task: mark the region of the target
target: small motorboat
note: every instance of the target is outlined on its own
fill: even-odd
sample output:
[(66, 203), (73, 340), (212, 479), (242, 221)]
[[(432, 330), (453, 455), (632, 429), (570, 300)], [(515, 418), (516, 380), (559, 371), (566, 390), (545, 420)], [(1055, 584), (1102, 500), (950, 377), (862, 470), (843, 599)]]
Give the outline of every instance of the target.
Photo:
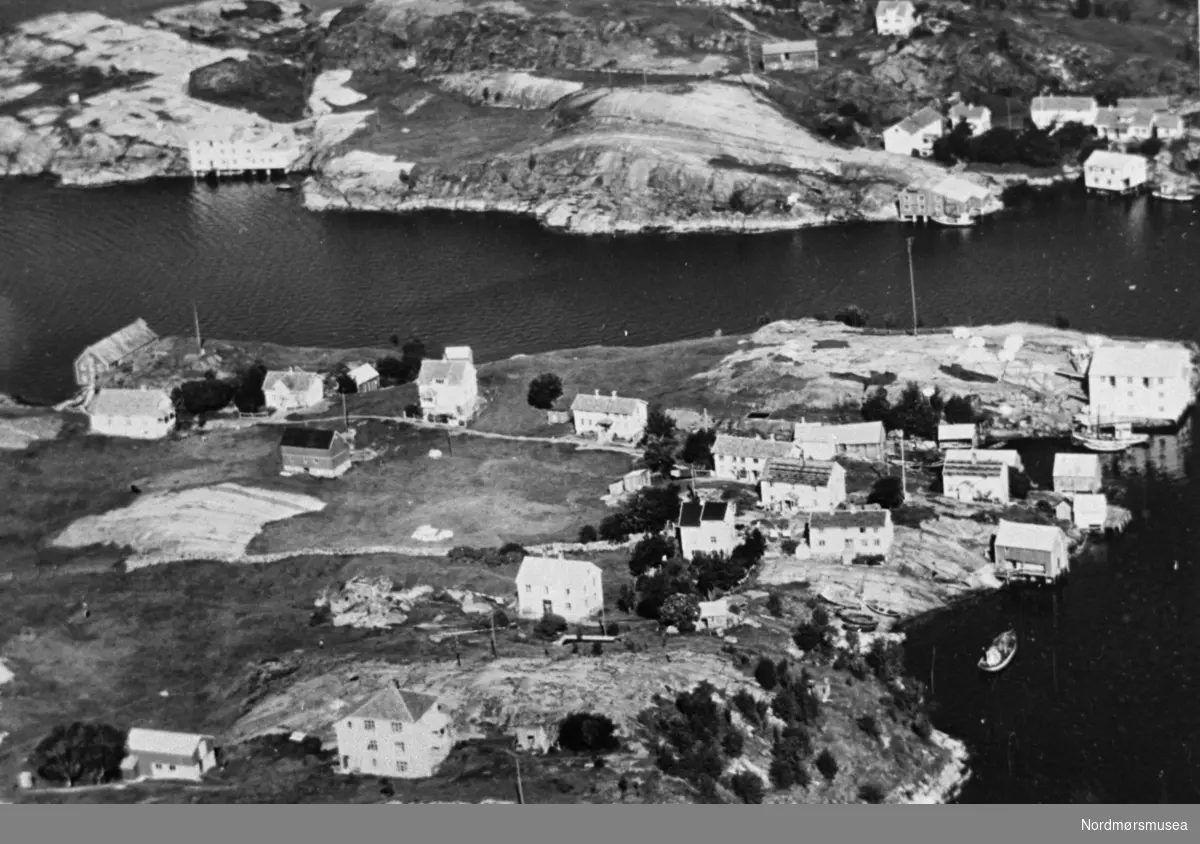
[(838, 613), (838, 616), (846, 626), (855, 629), (866, 632), (870, 632), (876, 629), (878, 625), (878, 620), (872, 615), (868, 613), (850, 610), (846, 610)]
[(1132, 425), (1128, 423), (1104, 423), (1081, 416), (1076, 418), (1076, 426), (1072, 432), (1071, 438), (1074, 443), (1095, 452), (1111, 453), (1122, 452), (1132, 447), (1149, 444), (1149, 436), (1144, 434), (1135, 434), (1132, 430)]
[(1011, 663), (1016, 654), (1018, 642), (1016, 631), (1010, 629), (996, 637), (991, 646), (987, 648), (977, 664), (980, 670), (990, 673), (996, 673), (1001, 671)]
[(866, 604), (867, 608), (874, 614), (888, 618), (899, 618), (901, 614), (897, 611), (879, 603), (873, 601)]
[(1151, 193), (1155, 198), (1169, 201), (1190, 202), (1195, 199), (1195, 195), (1190, 189), (1174, 184), (1168, 184), (1157, 188)]
[(295, 185), (290, 182), (284, 182), (276, 185), (276, 190), (281, 191), (291, 191), (295, 189)]

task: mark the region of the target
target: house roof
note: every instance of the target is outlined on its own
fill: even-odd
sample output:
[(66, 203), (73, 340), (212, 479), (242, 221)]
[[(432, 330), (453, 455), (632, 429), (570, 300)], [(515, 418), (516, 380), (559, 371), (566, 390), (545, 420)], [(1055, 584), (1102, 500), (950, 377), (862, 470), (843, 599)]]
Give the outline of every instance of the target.
[(1097, 110), (1097, 115), (1093, 125), (1100, 127), (1117, 127), (1121, 125), (1124, 119), (1124, 113), (1119, 109), (1102, 107)]
[(1182, 116), (1173, 114), (1156, 114), (1154, 117), (1154, 125), (1161, 129), (1176, 131), (1184, 129), (1184, 120)]
[(965, 202), (971, 199), (985, 199), (990, 197), (990, 192), (985, 188), (969, 180), (955, 176), (949, 176), (937, 182), (931, 189), (935, 193), (949, 199), (961, 202)]
[(396, 721), (404, 723), (416, 723), (437, 703), (437, 699), (432, 696), (401, 688), (393, 681), (371, 696), (361, 705), (351, 713), (351, 717), (363, 717), (376, 719), (382, 721)]
[(764, 56), (804, 52), (815, 52), (818, 48), (817, 41), (812, 39), (804, 40), (769, 42), (763, 44), (762, 48), (762, 52)]
[(1130, 115), (1129, 123), (1131, 128), (1150, 129), (1154, 122), (1154, 112), (1143, 110), (1139, 110)]
[(1103, 512), (1107, 512), (1107, 498), (1105, 494), (1101, 493), (1075, 493), (1073, 501), (1073, 507), (1076, 511), (1091, 512), (1099, 511)]
[(1179, 377), (1191, 367), (1191, 356), (1184, 347), (1145, 345), (1141, 346), (1103, 345), (1095, 351), (1090, 362), (1088, 372), (1089, 377)]
[(326, 451), (330, 449), (336, 432), (330, 429), (305, 428), (297, 427), (288, 427), (283, 433), (280, 443), (281, 447)]
[(110, 365), (114, 364), (129, 354), (157, 340), (158, 336), (141, 317), (132, 323), (85, 348), (76, 359), (91, 355)]
[(278, 385), (291, 392), (304, 392), (311, 388), (314, 382), (323, 383), (322, 376), (302, 370), (283, 370), (281, 371), (268, 371), (264, 379), (262, 388), (264, 392), (272, 390)]
[(1117, 109), (1130, 109), (1139, 110), (1143, 109), (1153, 111), (1164, 111), (1170, 109), (1170, 102), (1168, 97), (1137, 97), (1133, 98), (1118, 98), (1117, 103)]
[(539, 580), (552, 579), (558, 575), (566, 573), (573, 577), (583, 577), (600, 573), (600, 569), (593, 563), (587, 561), (564, 558), (556, 558), (533, 556), (527, 556), (523, 559), (515, 579), (518, 583), (528, 580)]
[(789, 457), (795, 452), (795, 443), (776, 440), (761, 439), (754, 437), (741, 437), (719, 434), (715, 439), (711, 450), (714, 455), (742, 458), (748, 458), (769, 459), (779, 457)]
[(699, 602), (700, 619), (725, 615), (729, 615), (729, 602), (727, 598), (721, 598), (713, 601), (703, 601)]
[(422, 361), (418, 379), (418, 385), (430, 385), (439, 380), (444, 380), (447, 385), (460, 386), (466, 382), (468, 375), (468, 363), (464, 360), (433, 360), (427, 359)]
[(970, 106), (960, 103), (952, 107), (949, 111), (949, 116), (953, 119), (973, 119), (977, 120), (982, 119), (990, 115), (990, 109), (985, 106)]
[(132, 754), (147, 753), (186, 757), (192, 756), (197, 750), (199, 744), (202, 740), (215, 741), (211, 735), (186, 733), (134, 727), (130, 729), (127, 738), (127, 749)]
[(762, 474), (762, 481), (815, 487), (828, 485), (837, 464), (831, 461), (821, 461), (785, 458), (772, 458), (767, 462)]
[(1010, 548), (1020, 548), (1032, 550), (1049, 551), (1053, 549), (1057, 540), (1063, 536), (1062, 531), (1056, 526), (1039, 525), (1000, 520), (995, 539), (995, 545)]
[(944, 459), (947, 462), (1001, 462), (1013, 467), (1019, 466), (1021, 462), (1019, 451), (1004, 449), (947, 449)]
[(473, 362), (473, 352), (470, 346), (447, 346), (444, 350), (444, 359), (450, 361), (464, 361)]
[(613, 395), (608, 396), (593, 394), (580, 393), (574, 399), (571, 406), (572, 412), (586, 412), (625, 416), (633, 416), (637, 414), (640, 408), (647, 404), (644, 400)]
[(687, 502), (682, 503), (678, 523), (680, 527), (699, 527), (702, 522), (724, 521), (727, 517), (729, 502), (710, 502), (701, 503)]
[(809, 529), (852, 528), (883, 528), (890, 522), (890, 512), (882, 509), (871, 510), (837, 510), (825, 512), (815, 512), (809, 515)]
[(943, 122), (943, 118), (941, 114), (931, 107), (925, 107), (891, 127), (890, 130), (898, 130), (910, 135), (915, 134), (935, 124), (941, 126)]
[(359, 385), (379, 377), (379, 374), (373, 365), (368, 363), (364, 363), (348, 371), (349, 377)]
[(1040, 96), (1032, 98), (1031, 111), (1083, 111), (1098, 107), (1095, 98), (1083, 97)]
[(1085, 168), (1106, 168), (1118, 170), (1123, 170), (1132, 165), (1144, 166), (1146, 160), (1143, 156), (1104, 150), (1096, 150), (1090, 154), (1084, 163)]
[(1098, 454), (1072, 453), (1056, 453), (1053, 466), (1053, 476), (1085, 477), (1092, 478), (1098, 473), (1100, 466)]
[(915, 11), (915, 5), (909, 0), (880, 0), (876, 7), (876, 15), (878, 16), (903, 12), (907, 8), (909, 12)]
[(155, 417), (162, 413), (164, 403), (171, 407), (171, 399), (165, 392), (158, 390), (105, 388), (98, 391), (89, 407), (89, 414), (96, 415), (126, 417)]
[(979, 461), (954, 461), (946, 460), (943, 464), (942, 472), (943, 477), (952, 476), (966, 476), (987, 477), (1000, 476), (1008, 470), (1008, 464), (999, 461), (995, 462)]
[(961, 424), (938, 424), (937, 435), (939, 440), (948, 439), (952, 440), (967, 439), (972, 439), (976, 436), (977, 430), (975, 425), (970, 423), (965, 423)]
[(823, 425), (816, 423), (795, 423), (795, 441), (800, 442), (833, 442), (845, 445), (854, 445), (877, 444), (885, 437), (882, 421), (850, 423), (838, 425)]

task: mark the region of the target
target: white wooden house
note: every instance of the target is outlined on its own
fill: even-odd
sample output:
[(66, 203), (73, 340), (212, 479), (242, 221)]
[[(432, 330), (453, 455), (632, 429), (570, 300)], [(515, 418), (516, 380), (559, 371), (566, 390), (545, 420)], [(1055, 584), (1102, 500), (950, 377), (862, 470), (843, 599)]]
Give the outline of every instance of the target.
[(820, 511), (810, 514), (807, 525), (808, 543), (812, 557), (872, 556), (889, 554), (894, 540), (894, 527), (889, 510), (881, 508), (856, 508), (845, 510)]
[(356, 387), (358, 393), (372, 392), (380, 388), (380, 376), (374, 366), (368, 363), (364, 363), (350, 370), (347, 374)]
[(121, 775), (123, 780), (175, 780), (200, 781), (204, 774), (216, 766), (215, 744), (212, 736), (142, 728), (131, 728), (126, 739), (126, 754), (121, 764)]
[(764, 71), (797, 69), (814, 70), (819, 67), (819, 57), (818, 42), (814, 39), (806, 40), (765, 42), (761, 48), (761, 66)]
[(280, 411), (290, 411), (308, 408), (320, 403), (324, 397), (324, 380), (319, 374), (291, 368), (287, 370), (267, 372), (262, 387), (267, 407)]
[(875, 16), (877, 33), (881, 35), (893, 35), (907, 38), (920, 21), (920, 16), (917, 12), (914, 4), (908, 0), (880, 0), (875, 7)]
[(1086, 493), (1080, 492), (1073, 495), (1071, 502), (1071, 515), (1074, 526), (1087, 530), (1102, 530), (1107, 520), (1108, 508), (1106, 495), (1102, 493)]
[(478, 398), (477, 372), (474, 364), (472, 350), (467, 346), (446, 347), (442, 360), (423, 359), (418, 377), (418, 390), (422, 416), (425, 421), (461, 425), (466, 425), (475, 412)]
[(802, 421), (795, 424), (793, 441), (801, 457), (818, 460), (831, 460), (837, 457), (875, 461), (884, 459), (886, 452), (886, 431), (880, 421), (827, 425)]
[(1099, 107), (1095, 98), (1081, 97), (1040, 96), (1032, 99), (1030, 110), (1030, 120), (1040, 129), (1048, 129), (1055, 126), (1073, 122), (1089, 126), (1095, 123)]
[(698, 630), (703, 632), (720, 633), (732, 626), (732, 616), (728, 598), (723, 597), (716, 600), (699, 602), (699, 618), (696, 624)]
[(711, 450), (714, 460), (714, 477), (726, 480), (733, 480), (757, 483), (767, 462), (771, 459), (797, 457), (801, 454), (797, 443), (754, 437), (743, 437), (720, 434), (715, 439)]
[(970, 423), (961, 424), (939, 424), (937, 429), (938, 445), (940, 449), (974, 449), (978, 444), (978, 434), (977, 425)]
[(780, 458), (775, 458), (767, 462), (760, 481), (760, 500), (763, 507), (769, 510), (783, 512), (832, 509), (846, 500), (845, 470), (838, 462)]
[(550, 736), (550, 732), (545, 726), (538, 724), (536, 725), (516, 725), (509, 728), (508, 734), (512, 736), (518, 748), (529, 753), (543, 754), (549, 751), (555, 743)]
[(157, 340), (158, 336), (143, 319), (139, 318), (130, 324), (85, 348), (76, 358), (73, 365), (76, 384), (81, 387), (95, 384), (97, 377), (126, 361), (136, 352)]
[(432, 776), (454, 744), (451, 719), (435, 697), (402, 688), (394, 679), (335, 725), (338, 750), (338, 772), (400, 778), (423, 778)]
[(99, 435), (140, 439), (160, 439), (169, 435), (176, 425), (176, 412), (170, 396), (162, 390), (105, 388), (98, 391), (86, 406), (91, 432)]
[(1165, 141), (1175, 140), (1186, 136), (1186, 124), (1182, 116), (1175, 114), (1156, 113), (1154, 119), (1154, 127), (1158, 138)]
[(1030, 580), (1038, 582), (1055, 582), (1066, 574), (1069, 568), (1068, 542), (1066, 536), (1059, 527), (1013, 522), (1001, 519), (999, 523), (994, 542), (994, 555), (996, 575), (1003, 580)]
[(1077, 493), (1095, 493), (1100, 491), (1102, 482), (1102, 471), (1099, 455), (1092, 453), (1055, 453), (1052, 474), (1054, 492), (1072, 496)]
[(617, 497), (635, 492), (651, 485), (652, 479), (649, 469), (634, 469), (627, 473), (620, 479), (609, 484), (609, 496)]
[(231, 130), (212, 130), (193, 133), (187, 144), (188, 168), (194, 177), (253, 171), (288, 171), (303, 152), (294, 138), (286, 133), (247, 128)]
[(594, 435), (602, 441), (613, 439), (635, 442), (641, 439), (647, 423), (649, 410), (648, 403), (641, 399), (621, 397), (613, 390), (609, 396), (602, 396), (597, 389), (593, 394), (579, 393), (572, 402), (571, 409), (576, 434), (580, 436)]
[(570, 622), (585, 621), (601, 610), (603, 605), (602, 572), (595, 564), (587, 561), (560, 558), (525, 556), (516, 576), (517, 610), (519, 616), (525, 618), (539, 618), (548, 614), (558, 615)]
[[(943, 495), (966, 502), (989, 501), (1006, 504), (1010, 499), (1009, 481), (1010, 475), (1010, 467), (1006, 462), (979, 460), (976, 456), (973, 460), (959, 461), (952, 461), (948, 459), (943, 463), (942, 472)], [(970, 452), (975, 456), (981, 452)]]
[(1102, 422), (1109, 423), (1124, 420), (1153, 420), (1173, 423), (1179, 420), (1194, 400), (1193, 367), (1190, 353), (1185, 347), (1148, 344), (1138, 346), (1105, 344), (1094, 352), (1088, 366), (1088, 415)]
[(681, 504), (679, 516), (675, 526), (675, 532), (681, 555), (684, 559), (691, 560), (697, 552), (728, 554), (740, 543), (735, 526), (736, 508), (732, 502), (720, 502), (710, 501), (701, 503), (685, 502)]
[(917, 155), (925, 158), (932, 154), (934, 142), (945, 135), (945, 120), (941, 114), (932, 108), (926, 107), (883, 131), (884, 151), (906, 156)]
[(1149, 176), (1148, 162), (1145, 156), (1104, 150), (1096, 150), (1088, 156), (1083, 166), (1085, 187), (1089, 190), (1122, 193), (1129, 193), (1139, 189), (1147, 183)]
[(992, 129), (991, 112), (987, 106), (971, 106), (959, 103), (950, 108), (948, 115), (952, 129), (962, 122), (966, 122), (970, 128), (973, 136), (979, 136)]

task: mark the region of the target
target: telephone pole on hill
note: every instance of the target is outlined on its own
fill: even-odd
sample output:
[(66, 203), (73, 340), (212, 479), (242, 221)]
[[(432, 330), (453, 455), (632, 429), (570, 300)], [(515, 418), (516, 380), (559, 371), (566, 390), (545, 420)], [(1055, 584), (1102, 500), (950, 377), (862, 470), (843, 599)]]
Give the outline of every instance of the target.
[(193, 300), (193, 310), (195, 331), (197, 346), (197, 354), (202, 354), (202, 341), (197, 306)]
[(910, 291), (912, 300), (913, 328), (914, 337), (918, 335), (918, 321), (917, 306), (915, 290), (915, 279), (913, 270), (912, 253), (913, 237), (909, 236), (906, 239), (909, 273), (910, 277)]

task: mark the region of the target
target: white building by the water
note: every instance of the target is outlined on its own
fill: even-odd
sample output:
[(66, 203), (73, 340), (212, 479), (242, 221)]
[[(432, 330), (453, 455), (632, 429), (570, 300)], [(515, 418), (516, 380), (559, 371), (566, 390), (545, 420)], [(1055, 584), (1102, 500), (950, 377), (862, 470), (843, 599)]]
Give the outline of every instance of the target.
[(280, 132), (251, 132), (244, 129), (222, 132), (198, 132), (189, 140), (187, 149), (190, 173), (197, 177), (212, 174), (218, 175), (251, 171), (289, 171), (302, 152), (294, 139)]
[(1139, 346), (1125, 345), (1103, 345), (1094, 352), (1088, 368), (1089, 415), (1102, 422), (1154, 420), (1171, 423), (1178, 421), (1193, 401), (1194, 391), (1192, 384), (1193, 372), (1191, 354), (1183, 346), (1164, 346), (1151, 343)]

